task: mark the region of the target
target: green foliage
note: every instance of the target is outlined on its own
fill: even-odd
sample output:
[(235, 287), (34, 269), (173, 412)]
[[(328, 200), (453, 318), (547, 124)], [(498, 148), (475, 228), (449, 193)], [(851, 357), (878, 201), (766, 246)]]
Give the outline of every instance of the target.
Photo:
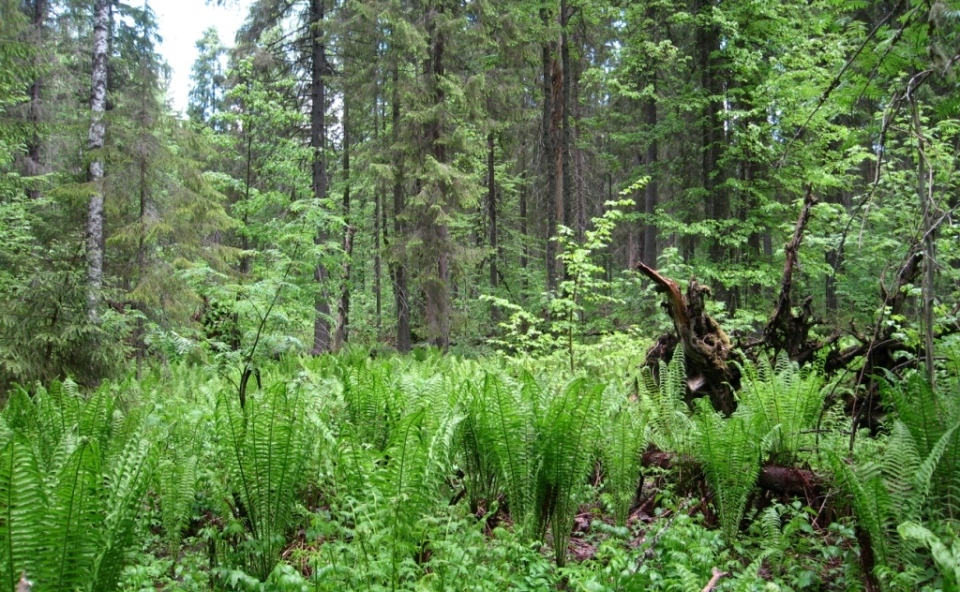
[(615, 519), (618, 526), (625, 526), (628, 512), (636, 497), (638, 488), (643, 478), (641, 468), (641, 455), (646, 445), (645, 422), (638, 402), (631, 399), (624, 398), (617, 401), (611, 401), (607, 403), (610, 407), (612, 417), (609, 424), (609, 431), (602, 435), (602, 465), (604, 476), (604, 487), (611, 496)]
[(797, 363), (790, 361), (785, 352), (779, 352), (774, 366), (764, 357), (755, 365), (747, 361), (741, 368), (743, 388), (739, 394), (741, 408), (748, 408), (752, 414), (754, 435), (768, 440), (769, 447), (763, 451), (779, 464), (790, 465), (798, 460), (802, 441), (809, 440), (804, 434), (813, 429), (822, 411), (827, 390), (819, 364), (812, 364), (801, 370)]
[(103, 387), (85, 402), (70, 383), (53, 385), (49, 391), (40, 389), (30, 397), (20, 388), (3, 414), (6, 424), (12, 426), (5, 436), (0, 459), (0, 507), (4, 518), (0, 527), (0, 547), (2, 551), (0, 577), (13, 588), (24, 571), (41, 589), (106, 591), (116, 589), (127, 553), (135, 541), (135, 527), (148, 484), (156, 465), (156, 450), (146, 408), (122, 414), (113, 407), (113, 394)]
[(883, 582), (890, 582), (891, 571), (913, 561), (912, 548), (906, 545), (896, 529), (901, 522), (922, 520), (926, 503), (934, 484), (933, 479), (936, 468), (943, 456), (954, 430), (950, 429), (935, 443), (928, 454), (921, 456), (916, 442), (907, 427), (897, 420), (893, 425), (881, 462), (868, 462), (854, 468), (849, 465), (837, 454), (831, 451), (827, 455), (838, 483), (849, 496), (858, 522), (868, 536), (877, 562), (876, 572)]
[(900, 524), (897, 529), (900, 536), (906, 541), (915, 541), (922, 544), (926, 548), (930, 550), (934, 562), (942, 577), (942, 591), (947, 592), (955, 592), (960, 591), (960, 543), (955, 532), (951, 539), (944, 541), (922, 525), (915, 522), (906, 521)]
[(248, 397), (245, 405), (241, 407), (235, 392), (224, 391), (219, 395), (216, 415), (220, 457), (226, 461), (228, 491), (250, 538), (243, 543), (246, 565), (256, 577), (264, 579), (270, 574), (285, 543), (285, 538), (293, 523), (296, 499), (309, 481), (305, 469), (309, 464), (312, 447), (313, 428), (302, 385), (280, 383)]
[(651, 433), (649, 439), (661, 450), (676, 452), (682, 454), (692, 452), (696, 439), (696, 427), (689, 414), (689, 409), (684, 400), (686, 389), (686, 379), (685, 360), (682, 347), (677, 347), (669, 363), (660, 360), (658, 385), (648, 367), (643, 368), (637, 384), (642, 408), (647, 415)]
[(463, 424), (465, 469), (469, 484), (484, 484), (485, 488), (467, 492), (478, 499), (485, 499), (488, 504), (496, 500), (497, 486), (502, 487), (510, 513), (518, 522), (523, 523), (531, 516), (534, 484), (536, 477), (536, 418), (539, 414), (539, 387), (530, 375), (525, 375), (520, 382), (489, 372), (484, 374), (480, 389), (475, 391), (467, 403), (468, 412)]
[(733, 540), (739, 530), (748, 496), (755, 484), (760, 467), (760, 444), (750, 427), (751, 415), (740, 409), (730, 417), (725, 419), (715, 411), (707, 398), (700, 398), (697, 402), (697, 413), (695, 417), (698, 427), (698, 444), (694, 454), (703, 464), (704, 472), (713, 493), (721, 527), (727, 538)]
[(933, 482), (933, 492), (947, 516), (956, 517), (960, 512), (960, 428), (960, 406), (955, 396), (946, 389), (940, 392), (934, 391), (925, 377), (917, 372), (911, 372), (902, 380), (895, 380), (892, 376), (883, 384), (882, 393), (884, 398), (897, 413), (897, 417), (908, 429), (921, 457), (927, 457), (948, 432), (953, 435), (948, 438), (940, 461), (936, 466)]
[(549, 401), (538, 426), (537, 449), (540, 455), (539, 470), (533, 496), (536, 529), (542, 536), (550, 524), (555, 556), (558, 567), (564, 565), (568, 540), (581, 498), (580, 490), (593, 458), (594, 443), (597, 436), (595, 421), (605, 385), (590, 384), (586, 379), (580, 378), (573, 381)]

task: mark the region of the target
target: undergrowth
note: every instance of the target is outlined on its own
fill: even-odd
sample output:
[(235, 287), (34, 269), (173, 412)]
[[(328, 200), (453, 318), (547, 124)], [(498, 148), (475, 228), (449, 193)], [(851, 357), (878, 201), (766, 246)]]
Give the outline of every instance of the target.
[[(719, 572), (715, 590), (859, 590), (874, 580), (885, 590), (956, 590), (958, 500), (960, 496), (960, 432), (955, 380), (945, 375), (934, 391), (919, 374), (891, 380), (882, 394), (890, 410), (885, 434), (855, 437), (852, 451), (842, 410), (823, 407), (837, 387), (813, 367), (802, 370), (784, 358), (744, 366), (737, 411), (725, 418), (702, 400), (688, 407), (682, 351), (659, 368), (659, 381), (640, 367), (642, 351), (603, 364), (604, 347), (578, 351), (580, 370), (571, 373), (565, 359), (499, 358), (468, 360), (424, 351), (416, 358), (376, 357), (355, 349), (335, 357), (288, 359), (263, 365), (241, 404), (234, 382), (214, 369), (183, 363), (82, 393), (72, 381), (14, 390), (0, 416), (0, 579), (11, 590), (25, 573), (37, 590), (552, 590), (700, 590)], [(799, 500), (760, 488), (761, 472), (774, 464), (816, 473), (822, 483)], [(643, 465), (645, 451), (672, 457), (672, 469)]]

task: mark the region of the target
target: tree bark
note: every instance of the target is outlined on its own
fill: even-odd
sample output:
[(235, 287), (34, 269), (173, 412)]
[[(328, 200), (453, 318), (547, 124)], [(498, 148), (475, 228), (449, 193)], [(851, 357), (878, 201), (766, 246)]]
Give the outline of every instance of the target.
[(655, 136), (657, 121), (657, 107), (655, 98), (651, 97), (645, 103), (644, 111), (648, 132), (651, 136), (647, 146), (645, 162), (646, 171), (650, 178), (645, 190), (644, 211), (645, 217), (643, 234), (644, 238), (641, 259), (648, 267), (655, 268), (657, 263), (657, 228), (654, 219), (658, 198), (658, 185), (656, 179), (656, 168), (658, 149), (658, 143)]
[[(325, 122), (326, 94), (325, 77), (327, 72), (326, 51), (324, 38), (323, 23), (325, 16), (325, 0), (311, 0), (310, 9), (311, 77), (311, 116), (312, 186), (313, 196), (321, 209), (325, 208), (324, 203), (327, 198), (326, 143), (326, 127)], [(315, 301), (314, 342), (311, 354), (316, 355), (329, 351), (331, 347), (330, 320), (331, 313), (327, 288), (329, 273), (324, 263), (320, 261), (315, 265), (314, 276), (317, 286)], [(315, 244), (322, 246), (326, 244), (328, 237), (324, 220), (320, 220), (315, 239)]]
[[(527, 270), (529, 253), (528, 250), (528, 206), (527, 202), (528, 198), (527, 194), (528, 190), (526, 163), (526, 143), (524, 142), (521, 147), (520, 179), (519, 196), (520, 235), (522, 243), (522, 247), (520, 251), (520, 269)], [(526, 287), (526, 274), (524, 274), (523, 286)]]
[(106, 106), (108, 57), (107, 44), (109, 26), (110, 0), (96, 0), (94, 7), (94, 26), (91, 101), (91, 123), (88, 136), (88, 148), (92, 155), (89, 167), (89, 177), (93, 191), (89, 202), (86, 235), (87, 275), (88, 284), (87, 301), (87, 312), (91, 322), (99, 323), (98, 306), (102, 289), (104, 248), (104, 189), (103, 185), (104, 167), (102, 156), (99, 152), (104, 146), (105, 127), (104, 114)]
[[(427, 257), (434, 268), (423, 283), (425, 318), (434, 345), (445, 351), (450, 347), (450, 246), (449, 231), (436, 209), (446, 209), (448, 189), (445, 181), (433, 181), (437, 186), (432, 206), (425, 216), (424, 240), (427, 250)], [(443, 0), (439, 0), (434, 8), (428, 11), (427, 31), (430, 47), (430, 54), (424, 69), (428, 86), (433, 92), (433, 104), (437, 112), (426, 127), (427, 150), (438, 163), (445, 164), (447, 160), (446, 150), (441, 138), (444, 130), (440, 113), (445, 102), (445, 95), (441, 82), (444, 72), (445, 35), (437, 27), (438, 17), (442, 17), (445, 8)]]
[[(764, 490), (786, 495), (803, 495), (808, 501), (824, 495), (826, 479), (810, 470), (793, 467), (787, 467), (771, 464), (761, 466), (758, 478), (757, 485)], [(652, 449), (644, 452), (641, 458), (641, 466), (669, 470), (680, 461), (685, 464), (697, 462), (689, 457), (680, 457), (674, 453)]]
[[(43, 169), (41, 152), (42, 142), (39, 128), (42, 120), (42, 92), (43, 80), (39, 75), (30, 86), (29, 93), (28, 121), (33, 133), (27, 143), (27, 153), (24, 166), (24, 177), (35, 177), (40, 175)], [(31, 40), (35, 47), (39, 48), (43, 46), (45, 25), (48, 9), (48, 4), (46, 0), (33, 0), (32, 4), (29, 4), (31, 21), (32, 21)], [(39, 189), (32, 185), (28, 185), (26, 192), (29, 199), (37, 199), (40, 195)]]
[(572, 137), (571, 108), (571, 86), (572, 72), (570, 50), (570, 37), (568, 33), (568, 24), (571, 12), (566, 0), (560, 0), (560, 26), (561, 30), (560, 41), (561, 72), (560, 111), (561, 134), (560, 139), (560, 177), (562, 185), (562, 196), (558, 206), (558, 220), (562, 219), (563, 225), (570, 229), (574, 229), (573, 208), (573, 169), (571, 165)]
[(397, 319), (396, 334), (396, 347), (399, 352), (404, 353), (411, 351), (409, 291), (406, 272), (405, 239), (405, 201), (403, 189), (403, 152), (399, 149), (400, 133), (400, 116), (399, 63), (395, 62), (393, 66), (392, 78), (393, 86), (391, 111), (394, 148), (393, 221), (393, 237), (395, 248), (391, 264), (391, 271)]
[[(642, 263), (637, 263), (637, 269), (655, 283), (658, 290), (666, 295), (664, 307), (672, 320), (685, 356), (688, 393), (689, 397), (708, 395), (715, 409), (727, 415), (732, 414), (736, 406), (733, 394), (740, 385), (740, 371), (735, 363), (739, 358), (726, 334), (717, 322), (705, 312), (705, 297), (711, 293), (708, 287), (702, 286), (695, 280), (691, 280), (685, 296), (680, 291), (679, 284)], [(647, 355), (647, 364), (656, 370), (661, 356), (673, 354), (663, 344), (671, 342), (668, 336), (663, 336)]]
[(337, 309), (337, 319), (332, 348), (335, 352), (341, 350), (348, 341), (348, 326), (349, 322), (351, 261), (354, 229), (350, 224), (351, 195), (350, 174), (350, 112), (348, 98), (344, 90), (343, 102), (343, 172), (345, 185), (343, 191), (342, 208), (345, 224), (343, 243), (344, 257), (341, 273), (341, 291)]
[(496, 196), (495, 159), (494, 133), (489, 131), (487, 139), (487, 195), (489, 246), (491, 250), (490, 281), (491, 288), (496, 290), (499, 284), (498, 269), (499, 249), (498, 238)]
[[(541, 126), (541, 136), (543, 147), (546, 197), (545, 201), (548, 205), (547, 224), (547, 238), (545, 247), (547, 284), (548, 291), (555, 291), (557, 287), (558, 272), (557, 267), (557, 245), (556, 241), (557, 227), (562, 218), (562, 169), (557, 134), (560, 124), (559, 117), (558, 96), (562, 82), (560, 68), (552, 54), (553, 43), (544, 41), (541, 48), (542, 84), (543, 98)], [(545, 31), (550, 29), (550, 12), (544, 8), (539, 12)]]

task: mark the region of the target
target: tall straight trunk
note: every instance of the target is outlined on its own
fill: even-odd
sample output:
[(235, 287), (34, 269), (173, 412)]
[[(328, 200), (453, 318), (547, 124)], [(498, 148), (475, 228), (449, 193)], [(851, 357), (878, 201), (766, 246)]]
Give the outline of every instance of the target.
[[(436, 267), (423, 283), (425, 314), (425, 319), (435, 345), (444, 350), (448, 349), (450, 340), (450, 245), (449, 232), (445, 222), (439, 218), (434, 206), (425, 218), (424, 239), (427, 250), (427, 259)], [(428, 9), (427, 33), (430, 47), (430, 54), (424, 68), (428, 87), (433, 90), (433, 103), (438, 112), (425, 128), (428, 150), (437, 162), (443, 164), (447, 162), (445, 146), (440, 140), (443, 132), (439, 112), (446, 99), (441, 80), (444, 73), (444, 60), (445, 39), (442, 32), (437, 29), (436, 22), (441, 19), (444, 11), (444, 0), (439, 0), (433, 9)], [(447, 188), (444, 181), (440, 181), (436, 199), (441, 203), (431, 205), (443, 207), (446, 201)]]
[(495, 145), (493, 132), (489, 132), (487, 138), (487, 203), (489, 228), (489, 246), (491, 250), (490, 284), (493, 289), (497, 288), (499, 284), (498, 269), (499, 251), (497, 221), (496, 192), (495, 177)]
[[(245, 177), (243, 203), (246, 205), (250, 203), (253, 175), (253, 153), (252, 149), (253, 129), (252, 124), (242, 131), (246, 135), (245, 142)], [(250, 250), (250, 239), (248, 231), (249, 215), (249, 207), (244, 207), (243, 214), (241, 219), (243, 223), (241, 238), (241, 250), (245, 253), (241, 256), (239, 270), (241, 274), (248, 275), (251, 271), (251, 257), (247, 254)]]
[[(551, 42), (544, 42), (541, 49), (543, 104), (541, 126), (541, 131), (544, 159), (544, 171), (546, 178), (546, 203), (554, 203), (547, 216), (547, 238), (545, 251), (546, 261), (547, 289), (553, 292), (557, 287), (557, 267), (555, 238), (557, 233), (556, 198), (561, 180), (558, 176), (557, 161), (558, 154), (555, 145), (556, 128), (559, 123), (554, 119), (554, 83), (560, 73), (555, 74), (556, 64), (552, 56)], [(550, 22), (549, 10), (541, 9), (541, 17), (544, 28), (549, 28)]]
[[(581, 128), (580, 123), (583, 117), (583, 106), (581, 102), (581, 87), (580, 83), (583, 71), (584, 63), (582, 52), (578, 52), (578, 58), (570, 64), (570, 97), (569, 106), (572, 120), (571, 137), (569, 148), (571, 150), (573, 206), (575, 211), (575, 225), (578, 241), (583, 243), (588, 226), (589, 211), (587, 205), (587, 196), (586, 177), (587, 169), (585, 151), (578, 146), (581, 135)], [(583, 48), (586, 44), (582, 28), (577, 28), (572, 35), (577, 48)]]
[[(717, 26), (709, 22), (704, 22), (698, 32), (698, 41), (700, 56), (701, 87), (706, 95), (705, 109), (702, 120), (702, 182), (707, 201), (707, 218), (717, 221), (726, 221), (730, 215), (729, 199), (725, 190), (720, 186), (722, 182), (722, 172), (718, 167), (720, 159), (720, 150), (724, 132), (720, 115), (723, 109), (721, 97), (723, 93), (722, 77), (717, 75), (718, 66), (713, 53), (721, 48)], [(713, 240), (710, 250), (711, 258), (716, 262), (720, 262), (725, 254), (725, 249), (719, 240)], [(709, 18), (712, 6), (712, 0), (701, 0), (701, 13), (705, 18)], [(715, 291), (722, 293), (722, 287), (715, 285)]]
[(99, 323), (98, 304), (102, 289), (104, 245), (104, 189), (103, 185), (104, 165), (100, 151), (104, 145), (105, 128), (104, 115), (106, 106), (108, 54), (107, 41), (109, 26), (110, 0), (95, 0), (94, 12), (93, 63), (91, 81), (91, 123), (88, 136), (88, 148), (92, 155), (89, 167), (89, 178), (92, 185), (92, 194), (89, 202), (86, 235), (87, 277), (88, 282), (87, 303), (87, 314), (93, 323)]
[(563, 219), (563, 225), (570, 229), (574, 228), (573, 205), (573, 173), (571, 164), (572, 136), (570, 109), (571, 99), (571, 72), (570, 41), (567, 28), (570, 11), (566, 0), (560, 0), (560, 25), (561, 29), (560, 42), (561, 72), (560, 111), (561, 129), (559, 154), (560, 158), (560, 178), (562, 182), (562, 196), (558, 206), (562, 211), (562, 216), (558, 211), (558, 219)]
[[(138, 241), (136, 259), (137, 284), (141, 283), (147, 266), (147, 215), (150, 199), (150, 188), (148, 184), (148, 137), (153, 123), (148, 102), (151, 90), (146, 59), (141, 58), (139, 98), (140, 108), (137, 118), (139, 128), (140, 140), (137, 152), (138, 159), (139, 191)], [(146, 344), (144, 340), (144, 319), (147, 309), (143, 300), (135, 302), (134, 306), (141, 313), (136, 320), (136, 328), (133, 335), (136, 360), (136, 377), (140, 379), (146, 352)]]
[[(402, 353), (411, 351), (410, 316), (410, 309), (408, 285), (406, 272), (405, 242), (405, 202), (403, 190), (403, 152), (396, 147), (393, 155), (395, 172), (393, 188), (393, 239), (396, 244), (391, 270), (397, 318), (396, 348)], [(393, 85), (391, 110), (394, 147), (399, 145), (400, 115), (399, 65), (396, 61), (393, 65), (392, 79)]]
[[(33, 132), (27, 143), (27, 153), (25, 161), (24, 172), (24, 177), (36, 177), (42, 173), (40, 124), (42, 109), (41, 96), (43, 81), (39, 74), (29, 88), (29, 94), (28, 121)], [(44, 40), (44, 31), (48, 8), (47, 0), (34, 0), (28, 7), (32, 23), (31, 42), (38, 48), (43, 46)], [(41, 195), (34, 185), (28, 185), (26, 192), (29, 199), (37, 199)]]
[(343, 103), (343, 172), (345, 184), (342, 201), (342, 208), (344, 219), (346, 224), (343, 239), (344, 259), (341, 277), (341, 291), (338, 304), (337, 321), (333, 345), (333, 350), (340, 350), (346, 343), (348, 339), (348, 331), (350, 300), (350, 282), (351, 260), (354, 228), (350, 224), (350, 190), (350, 114), (348, 98), (344, 90)]
[(642, 258), (643, 263), (652, 268), (656, 268), (658, 252), (657, 247), (657, 234), (658, 230), (653, 218), (658, 200), (658, 185), (656, 179), (656, 167), (658, 151), (658, 144), (655, 134), (657, 122), (657, 107), (655, 98), (651, 97), (646, 102), (644, 109), (645, 120), (650, 138), (647, 148), (645, 162), (647, 175), (649, 175), (650, 180), (645, 188), (644, 211), (645, 217), (643, 237)]
[[(374, 283), (376, 336), (379, 340), (381, 335), (382, 323), (382, 268), (381, 237), (384, 227), (381, 222), (381, 214), (383, 207), (383, 200), (379, 182), (374, 187)], [(375, 94), (374, 119), (374, 144), (379, 144), (380, 124), (379, 120), (380, 108), (379, 85)]]
[[(325, 149), (326, 141), (325, 109), (326, 97), (325, 77), (327, 68), (323, 24), (325, 16), (325, 0), (311, 0), (310, 9), (311, 67), (311, 137), (312, 159), (312, 189), (314, 198), (321, 207), (326, 199), (328, 182), (327, 178)], [(317, 289), (315, 300), (314, 344), (311, 353), (316, 355), (329, 351), (331, 346), (330, 323), (330, 308), (327, 284), (329, 273), (323, 261), (316, 263), (314, 273)], [(328, 239), (325, 222), (321, 220), (315, 238), (315, 244), (324, 245)]]
[[(526, 174), (527, 176), (526, 163), (526, 143), (524, 142), (521, 148), (520, 178), (519, 197), (520, 234), (522, 243), (522, 248), (520, 252), (520, 265), (521, 269), (526, 270), (528, 263), (529, 252), (528, 251), (528, 222), (527, 218), (528, 214), (527, 194), (528, 188)], [(524, 288), (526, 288), (525, 278), (524, 280)]]
[(927, 159), (927, 146), (916, 99), (912, 97), (911, 102), (914, 130), (917, 139), (918, 155), (918, 167), (917, 171), (918, 191), (922, 213), (922, 223), (924, 250), (924, 274), (922, 282), (922, 314), (924, 334), (924, 358), (926, 374), (932, 389), (936, 389), (935, 345), (934, 340), (934, 309), (936, 301), (935, 287), (936, 275), (936, 231), (937, 205), (934, 199), (934, 173)]

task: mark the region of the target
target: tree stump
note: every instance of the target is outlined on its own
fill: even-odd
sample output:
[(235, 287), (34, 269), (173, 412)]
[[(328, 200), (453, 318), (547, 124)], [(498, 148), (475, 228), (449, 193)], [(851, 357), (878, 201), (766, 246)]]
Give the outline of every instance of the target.
[[(729, 338), (717, 322), (705, 312), (705, 298), (711, 294), (710, 289), (693, 279), (689, 283), (686, 295), (682, 294), (678, 283), (664, 276), (641, 262), (637, 264), (637, 269), (656, 284), (658, 291), (665, 294), (666, 300), (662, 305), (673, 321), (679, 343), (683, 348), (686, 365), (687, 391), (688, 404), (694, 397), (709, 396), (714, 408), (729, 416), (736, 408), (733, 393), (740, 385), (740, 371), (734, 362), (739, 360), (739, 356), (734, 350)], [(646, 362), (655, 369), (661, 359), (666, 359), (667, 344), (676, 342), (669, 334), (660, 337), (655, 345), (648, 353)]]

